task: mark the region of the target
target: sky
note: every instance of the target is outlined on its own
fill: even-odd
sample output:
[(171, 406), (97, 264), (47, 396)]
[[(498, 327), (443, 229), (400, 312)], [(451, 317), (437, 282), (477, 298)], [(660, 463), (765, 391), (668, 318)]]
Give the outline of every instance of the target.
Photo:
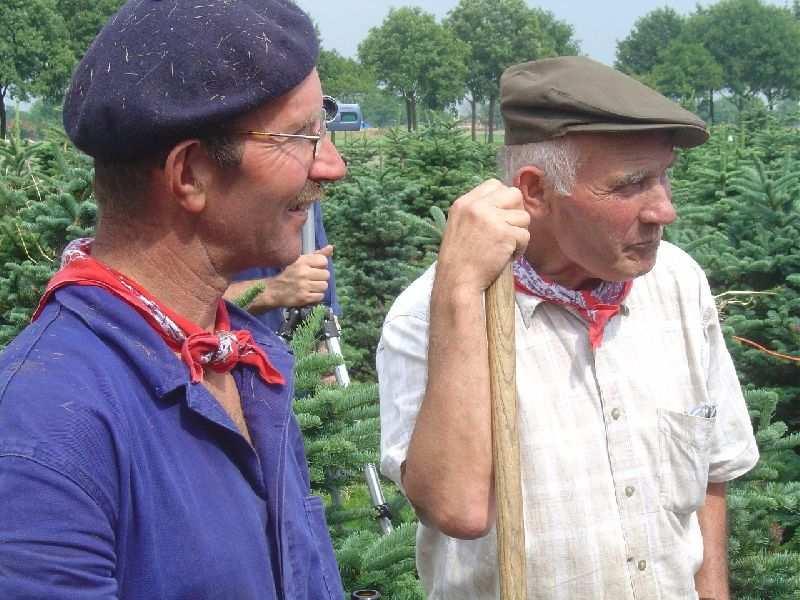
[[(692, 13), (698, 0), (538, 0), (534, 2), (528, 0), (528, 4), (551, 11), (557, 18), (573, 25), (576, 37), (581, 43), (582, 52), (595, 60), (611, 65), (614, 61), (617, 41), (625, 39), (638, 18), (659, 7), (668, 6), (682, 14)], [(422, 0), (416, 1), (382, 0), (295, 0), (299, 5), (311, 15), (320, 28), (323, 46), (327, 49), (334, 49), (345, 56), (355, 58), (359, 42), (364, 39), (371, 27), (379, 26), (392, 7), (419, 6), (441, 19), (458, 4), (458, 0)], [(775, 0), (774, 4), (785, 5), (785, 1)], [(702, 5), (707, 6), (716, 2), (702, 1)]]

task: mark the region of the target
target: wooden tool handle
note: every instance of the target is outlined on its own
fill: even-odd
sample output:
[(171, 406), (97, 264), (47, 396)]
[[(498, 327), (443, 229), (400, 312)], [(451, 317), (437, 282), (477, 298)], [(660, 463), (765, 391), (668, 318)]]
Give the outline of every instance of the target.
[(510, 263), (486, 292), (485, 303), (490, 370), (492, 409), (493, 457), (496, 507), (497, 511), (497, 539), (501, 600), (525, 600), (527, 595), (525, 546), (517, 420), (517, 397), (515, 369), (514, 290)]

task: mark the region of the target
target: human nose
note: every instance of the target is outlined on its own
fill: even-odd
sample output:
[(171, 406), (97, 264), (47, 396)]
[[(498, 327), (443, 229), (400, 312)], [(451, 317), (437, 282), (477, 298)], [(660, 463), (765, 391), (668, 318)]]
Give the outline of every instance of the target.
[(640, 221), (644, 223), (658, 224), (664, 226), (668, 225), (675, 221), (677, 215), (672, 200), (671, 188), (669, 180), (665, 178), (658, 185), (653, 188), (652, 193), (648, 195), (640, 213)]
[(318, 154), (315, 158), (309, 174), (309, 178), (316, 181), (335, 181), (344, 177), (347, 171), (346, 164), (342, 157), (329, 137), (326, 137), (320, 140), (321, 147)]

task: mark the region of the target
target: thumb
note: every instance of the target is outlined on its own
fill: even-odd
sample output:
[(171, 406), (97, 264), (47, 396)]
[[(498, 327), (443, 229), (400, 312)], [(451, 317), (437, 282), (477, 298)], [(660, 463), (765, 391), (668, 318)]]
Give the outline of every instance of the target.
[(334, 246), (330, 244), (318, 249), (313, 253), (322, 255), (328, 257), (332, 256), (334, 250)]

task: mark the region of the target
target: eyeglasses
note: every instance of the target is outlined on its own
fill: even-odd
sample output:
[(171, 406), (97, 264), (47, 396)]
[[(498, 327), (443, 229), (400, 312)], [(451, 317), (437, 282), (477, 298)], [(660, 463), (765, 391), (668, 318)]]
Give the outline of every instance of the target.
[(241, 132), (244, 135), (251, 135), (260, 137), (281, 138), (288, 140), (293, 139), (304, 139), (314, 142), (313, 158), (317, 159), (321, 151), (322, 143), (327, 135), (327, 124), (335, 119), (338, 113), (338, 104), (336, 100), (329, 96), (323, 96), (323, 106), (320, 111), (320, 128), (318, 133), (313, 135), (309, 134), (293, 134), (274, 132), (266, 132), (250, 130)]

